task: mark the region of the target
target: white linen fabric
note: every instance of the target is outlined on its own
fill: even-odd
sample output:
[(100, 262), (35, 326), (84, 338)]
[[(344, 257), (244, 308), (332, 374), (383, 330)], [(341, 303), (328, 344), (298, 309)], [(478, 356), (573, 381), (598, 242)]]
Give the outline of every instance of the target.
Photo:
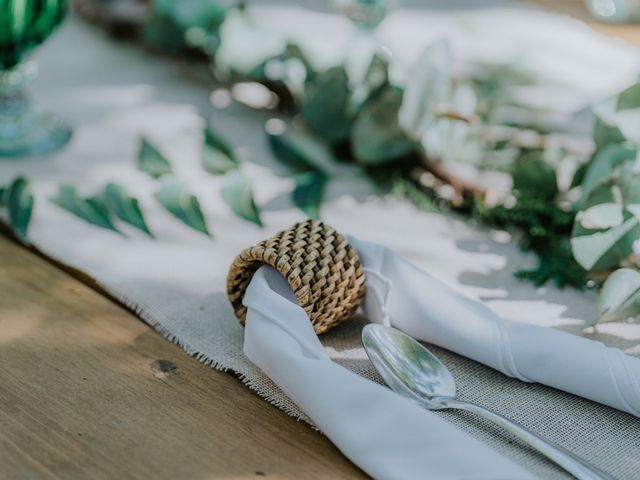
[[(332, 362), (313, 330), (306, 314), (295, 302), (295, 296), (282, 275), (266, 265), (260, 268), (250, 283), (243, 302), (248, 309), (244, 346), (246, 356), (271, 378), (351, 460), (375, 478), (419, 478), (427, 474), (442, 480), (474, 478), (529, 478), (529, 474), (498, 454), (411, 401), (394, 394)], [(529, 382), (536, 381), (600, 402), (635, 415), (640, 415), (640, 360), (597, 342), (547, 328), (519, 323), (502, 318), (485, 306), (460, 294), (383, 246), (349, 237), (359, 255), (367, 277), (367, 289), (364, 311), (370, 321), (394, 326), (417, 338), (451, 350), (492, 367), (507, 375)], [(460, 452), (465, 454), (465, 462), (460, 461)]]
[(556, 330), (509, 320), (501, 317), (480, 302), (474, 301), (455, 291), (408, 261), (396, 255), (387, 247), (351, 238), (365, 268), (368, 286), (365, 310), (372, 321), (392, 325), (416, 338), (442, 347), (491, 367), (509, 376), (527, 382), (538, 382), (619, 409), (636, 416), (640, 416), (640, 359), (626, 355), (617, 348), (608, 347), (601, 343)]
[(373, 477), (379, 479), (401, 479), (432, 478), (440, 480), (522, 480), (535, 478), (530, 473), (490, 448), (413, 402), (332, 362), (315, 333), (304, 310), (295, 303), (295, 295), (281, 274), (266, 265), (257, 271), (248, 288), (243, 302), (248, 308), (245, 334), (244, 351), (248, 358), (262, 369), (314, 422), (348, 458)]
[[(227, 267), (239, 251), (305, 218), (290, 202), (291, 180), (277, 176), (282, 167), (273, 160), (264, 133), (265, 122), (275, 115), (273, 111), (256, 111), (236, 102), (211, 110), (211, 86), (190, 80), (183, 63), (156, 56), (115, 41), (72, 18), (36, 52), (41, 74), (30, 89), (38, 106), (64, 116), (74, 128), (73, 138), (64, 149), (49, 157), (0, 162), (0, 184), (4, 184), (20, 173), (31, 180), (36, 201), (29, 235), (31, 243), (43, 253), (95, 279), (97, 283), (163, 335), (206, 364), (236, 373), (249, 388), (292, 416), (310, 422), (310, 418), (243, 354), (244, 329), (238, 324), (225, 293)], [(369, 184), (347, 169), (336, 173), (327, 186), (321, 218), (339, 230), (386, 245), (455, 290), (483, 302), (504, 317), (599, 340), (630, 355), (640, 356), (640, 324), (612, 323), (585, 330), (596, 314), (595, 291), (560, 290), (550, 285), (537, 289), (512, 277), (516, 266), (532, 267), (536, 259), (519, 251), (507, 233), (485, 229), (451, 216), (418, 211), (408, 203), (372, 196)], [(467, 9), (457, 1), (458, 9), (397, 12), (381, 25), (390, 48), (399, 55), (404, 37), (417, 52), (431, 32), (460, 39), (478, 51), (494, 51), (482, 38), (495, 32), (491, 45), (514, 46), (513, 56), (534, 63), (552, 84), (579, 77), (582, 81), (570, 90), (584, 100), (597, 98), (633, 81), (640, 56), (635, 48), (598, 35), (577, 21), (540, 11), (519, 15), (518, 7), (481, 9), (472, 1)], [(446, 363), (456, 378), (460, 398), (486, 406), (578, 454), (621, 479), (636, 480), (640, 469), (640, 418), (537, 383), (525, 383), (432, 344), (431, 349)], [(97, 228), (50, 203), (60, 183), (75, 185), (82, 196), (97, 195), (107, 182), (117, 182), (139, 201), (155, 240), (118, 221), (124, 235)], [(244, 172), (254, 179), (255, 200), (261, 207), (264, 230), (235, 216), (221, 198), (220, 189), (227, 179), (203, 174), (201, 163), (203, 116), (236, 149)], [(177, 174), (198, 197), (214, 239), (189, 229), (160, 206), (153, 196), (159, 185), (135, 166), (141, 135), (153, 142), (168, 158)], [(564, 472), (499, 432), (490, 425), (462, 412), (433, 412), (544, 480), (569, 479)], [(369, 380), (381, 381), (362, 350), (359, 336), (364, 320), (356, 317), (320, 338), (330, 359)], [(305, 30), (324, 48), (341, 35), (332, 22), (347, 25), (334, 16), (296, 11), (296, 23), (279, 8), (269, 18)], [(552, 24), (554, 37), (545, 38)], [(181, 368), (180, 357), (171, 359)]]

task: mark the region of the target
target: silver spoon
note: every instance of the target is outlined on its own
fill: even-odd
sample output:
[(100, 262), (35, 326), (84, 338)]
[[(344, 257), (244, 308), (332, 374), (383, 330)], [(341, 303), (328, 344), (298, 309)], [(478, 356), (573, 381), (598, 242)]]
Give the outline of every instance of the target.
[(398, 393), (417, 402), (429, 410), (450, 409), (460, 409), (475, 413), (495, 423), (514, 435), (581, 480), (615, 480), (614, 478), (576, 456), (567, 450), (544, 439), (523, 427), (481, 406), (461, 401), (455, 399), (456, 391), (454, 378), (446, 366), (426, 348), (411, 337), (396, 329), (378, 324), (370, 324), (365, 326), (362, 332), (362, 341), (366, 352), (373, 364), (389, 387)]

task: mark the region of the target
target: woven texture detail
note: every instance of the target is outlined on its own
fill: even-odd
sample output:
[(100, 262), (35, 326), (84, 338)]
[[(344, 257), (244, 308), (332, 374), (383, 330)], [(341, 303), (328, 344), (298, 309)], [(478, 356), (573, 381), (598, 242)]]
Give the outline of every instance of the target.
[(333, 228), (319, 221), (309, 220), (295, 224), (270, 238), (242, 251), (234, 260), (229, 270), (227, 280), (227, 293), (237, 316), (243, 326), (246, 318), (246, 307), (241, 303), (245, 292), (253, 275), (259, 267), (265, 264), (270, 265), (281, 273), (292, 287), (299, 305), (306, 311), (317, 334), (323, 333), (352, 316), (363, 301), (365, 292), (365, 277), (355, 249), (348, 243), (347, 239)]

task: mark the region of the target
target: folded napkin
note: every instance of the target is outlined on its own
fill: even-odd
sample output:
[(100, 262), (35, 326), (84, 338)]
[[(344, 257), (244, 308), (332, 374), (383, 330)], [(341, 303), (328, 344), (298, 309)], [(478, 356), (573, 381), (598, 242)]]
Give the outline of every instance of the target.
[(620, 349), (608, 347), (601, 343), (554, 329), (522, 323), (502, 318), (485, 306), (458, 293), (383, 246), (350, 238), (358, 253), (367, 275), (367, 292), (365, 310), (370, 321), (389, 324), (420, 340), (434, 344), (487, 365), (509, 376), (528, 382), (538, 382), (615, 408), (640, 417), (640, 359), (625, 355)]
[[(332, 362), (324, 350), (303, 309), (298, 306), (290, 286), (276, 270), (266, 266), (257, 271), (245, 294), (244, 303), (248, 309), (243, 350), (248, 358), (266, 373), (316, 424), (348, 458), (374, 478), (420, 478), (426, 476), (441, 479), (526, 479), (534, 477), (517, 465), (434, 414), (395, 393)], [(462, 296), (385, 247), (350, 237), (350, 241), (358, 252), (367, 276), (367, 292), (364, 309), (369, 320), (392, 325), (421, 340), (433, 343), (471, 358), (524, 381), (537, 381), (600, 402), (636, 415), (640, 414), (640, 361), (599, 343), (547, 328), (522, 324), (504, 319), (479, 303)]]
[(266, 373), (314, 422), (346, 456), (367, 473), (376, 479), (405, 479), (432, 478), (442, 480), (515, 480), (536, 478), (517, 465), (424, 408), (380, 385), (362, 377), (331, 361), (314, 331), (304, 310), (295, 303), (295, 295), (283, 276), (271, 267), (263, 266), (255, 274), (244, 296), (244, 304), (248, 308), (245, 326), (244, 350), (247, 357)]

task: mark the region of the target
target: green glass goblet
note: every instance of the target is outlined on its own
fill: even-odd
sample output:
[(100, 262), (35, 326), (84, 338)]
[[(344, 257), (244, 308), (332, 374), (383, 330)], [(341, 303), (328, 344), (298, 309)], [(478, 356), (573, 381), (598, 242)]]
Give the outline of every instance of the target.
[(24, 60), (26, 56), (49, 36), (63, 20), (68, 10), (68, 0), (0, 0), (0, 157), (17, 157), (46, 154), (62, 147), (70, 138), (71, 130), (52, 116), (32, 108), (26, 93), (26, 85), (35, 76), (36, 68), (33, 62)]

